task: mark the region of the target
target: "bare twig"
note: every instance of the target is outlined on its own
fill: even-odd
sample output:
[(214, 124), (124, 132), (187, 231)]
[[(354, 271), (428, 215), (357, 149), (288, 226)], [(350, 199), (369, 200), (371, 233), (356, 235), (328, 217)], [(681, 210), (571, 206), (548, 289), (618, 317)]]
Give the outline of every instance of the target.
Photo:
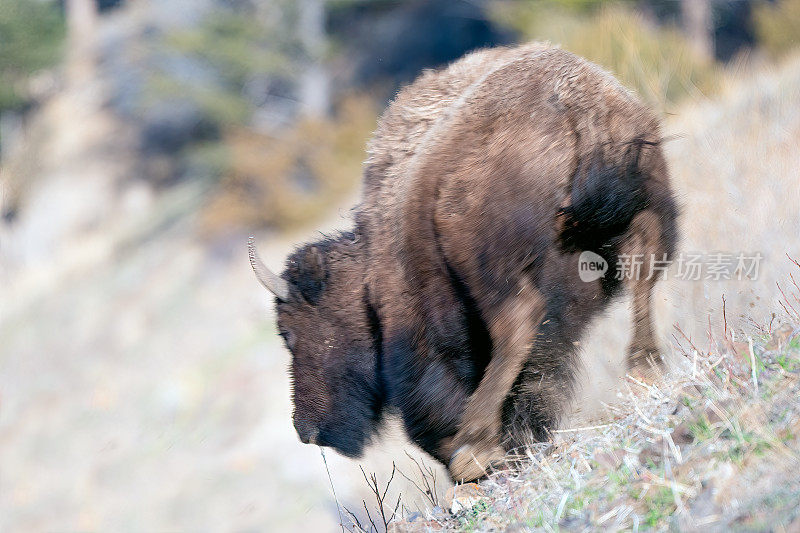
[(341, 507), (339, 503), (336, 495), (334, 486), (323, 448), (319, 447), (320, 451), (323, 461), (329, 480), (334, 498), (335, 504), (336, 502), (339, 518), (340, 526), (343, 533), (344, 533), (344, 522), (342, 514)]
[(345, 512), (349, 514), (353, 527), (357, 528), (361, 532), (366, 532), (367, 530), (363, 526), (357, 516), (351, 511), (346, 507), (344, 507)]
[(375, 531), (376, 533), (379, 531), (370, 513), (365, 500), (362, 500), (363, 505), (368, 519), (371, 523), (372, 527), (371, 531)]
[(728, 334), (727, 318), (726, 311), (726, 300), (724, 295), (722, 295), (722, 308), (723, 320), (724, 332), (724, 336), (727, 340)]
[(408, 457), (413, 461), (420, 474), (422, 481), (422, 487), (416, 481), (405, 475), (402, 471), (398, 469), (401, 475), (413, 485), (418, 490), (424, 494), (433, 507), (439, 506), (438, 497), (436, 486), (437, 481), (435, 472), (433, 468), (425, 464), (423, 460), (414, 458), (411, 454), (405, 452)]
[(672, 327), (689, 343), (689, 344), (693, 349), (698, 351), (700, 353), (704, 353), (696, 347), (692, 340), (686, 335), (677, 323)]
[[(780, 284), (776, 282), (776, 284), (784, 299), (784, 301), (779, 302), (786, 312), (794, 319), (800, 321), (800, 314), (797, 310), (792, 304), (789, 298), (784, 291)], [(787, 309), (786, 305), (788, 305), (791, 310), (791, 312)], [(794, 284), (794, 280), (792, 279), (792, 280)]]
[[(385, 505), (388, 491), (397, 470), (395, 463), (393, 461), (393, 468), (389, 479), (386, 484), (385, 488), (381, 491), (376, 474), (372, 473), (368, 476), (361, 465), (360, 467), (363, 476), (376, 500), (378, 509), (383, 526), (383, 531), (387, 531), (389, 524), (395, 517), (400, 506), (401, 500), (401, 495), (397, 495), (399, 496), (390, 516), (386, 516), (387, 511)], [(364, 506), (367, 516), (375, 531), (380, 531), (374, 521), (367, 507), (366, 501), (363, 501)]]

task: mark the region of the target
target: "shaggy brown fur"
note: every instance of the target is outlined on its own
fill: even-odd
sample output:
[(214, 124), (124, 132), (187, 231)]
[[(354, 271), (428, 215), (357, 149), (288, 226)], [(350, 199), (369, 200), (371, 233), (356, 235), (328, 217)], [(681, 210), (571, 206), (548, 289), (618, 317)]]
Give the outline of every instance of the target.
[[(293, 255), (283, 276), (291, 285), (290, 297), (278, 303), (279, 326), (294, 356), (295, 422), (302, 439), (333, 446), (347, 454), (358, 454), (387, 409), (399, 410), (411, 439), (449, 466), (455, 479), (475, 479), (509, 447), (545, 437), (556, 423), (575, 376), (575, 347), (587, 323), (622, 289), (615, 267), (619, 254), (653, 254), (660, 259), (674, 249), (676, 209), (662, 152), (657, 118), (609, 74), (579, 57), (539, 43), (513, 48), (500, 48), (475, 52), (441, 71), (427, 72), (399, 94), (384, 114), (369, 148), (363, 200), (357, 211), (355, 233), (307, 246)], [(649, 314), (653, 280), (626, 281), (634, 297), (634, 333), (628, 363), (659, 362)], [(597, 252), (612, 266), (603, 278), (586, 284), (578, 278), (578, 257), (583, 249)]]

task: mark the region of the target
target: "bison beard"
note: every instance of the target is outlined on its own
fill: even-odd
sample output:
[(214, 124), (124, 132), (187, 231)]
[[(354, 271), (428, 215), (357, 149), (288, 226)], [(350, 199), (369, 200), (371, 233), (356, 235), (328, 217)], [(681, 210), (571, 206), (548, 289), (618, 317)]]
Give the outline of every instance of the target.
[(650, 296), (655, 279), (622, 279), (614, 267), (593, 283), (579, 279), (578, 256), (591, 249), (615, 267), (619, 254), (645, 254), (642, 272), (648, 272), (650, 256), (660, 261), (674, 253), (677, 211), (662, 153), (657, 119), (606, 72), (571, 54), (541, 44), (478, 51), (441, 71), (427, 73), (400, 93), (384, 114), (369, 147), (362, 201), (357, 210), (354, 231), (306, 245), (291, 255), (280, 278), (268, 271), (251, 247), (251, 260), (261, 282), (277, 295), (278, 327), (291, 352), (295, 427), (301, 440), (335, 448), (346, 455), (357, 456), (377, 431), (385, 412), (398, 412), (412, 441), (448, 466), (455, 480), (475, 479), (510, 448), (545, 439), (558, 422), (575, 380), (577, 345), (589, 321), (626, 288), (633, 296), (634, 328), (627, 361), (632, 370), (647, 373), (662, 364), (650, 319)]

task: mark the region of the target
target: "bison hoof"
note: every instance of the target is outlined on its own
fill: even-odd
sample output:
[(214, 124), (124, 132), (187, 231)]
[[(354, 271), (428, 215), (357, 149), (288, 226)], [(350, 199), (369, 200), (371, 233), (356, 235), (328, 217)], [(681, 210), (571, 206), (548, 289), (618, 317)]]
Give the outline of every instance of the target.
[(476, 480), (487, 475), (489, 470), (493, 464), (502, 462), (505, 457), (505, 451), (500, 447), (496, 445), (492, 445), (481, 447), (477, 447), (469, 444), (460, 447), (456, 450), (451, 459), (448, 468), (453, 479), (457, 482), (466, 482)]

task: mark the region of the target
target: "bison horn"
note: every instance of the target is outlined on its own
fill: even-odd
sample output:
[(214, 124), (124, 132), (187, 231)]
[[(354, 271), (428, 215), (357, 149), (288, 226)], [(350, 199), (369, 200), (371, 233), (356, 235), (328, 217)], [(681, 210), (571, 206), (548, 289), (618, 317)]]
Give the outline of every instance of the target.
[(250, 236), (248, 240), (248, 250), (250, 263), (258, 280), (264, 287), (275, 295), (280, 301), (287, 301), (289, 296), (289, 284), (283, 279), (269, 269), (263, 262), (259, 256), (256, 249), (254, 236)]

